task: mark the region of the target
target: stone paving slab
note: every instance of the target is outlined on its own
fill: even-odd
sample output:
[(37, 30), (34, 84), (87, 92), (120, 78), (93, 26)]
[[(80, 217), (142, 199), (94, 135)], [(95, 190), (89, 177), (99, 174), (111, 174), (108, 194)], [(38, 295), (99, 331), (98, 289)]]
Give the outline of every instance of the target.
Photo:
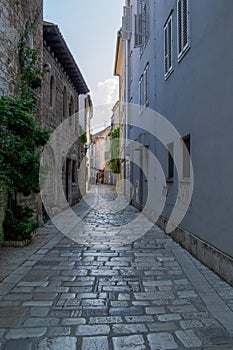
[[(226, 350), (233, 349), (233, 288), (195, 259), (174, 242), (157, 227), (153, 226), (146, 234), (135, 241), (124, 245), (111, 245), (103, 243), (103, 235), (116, 235), (118, 226), (123, 222), (128, 223), (138, 214), (138, 210), (128, 205), (123, 211), (111, 213), (111, 209), (116, 195), (111, 187), (99, 186), (93, 190), (95, 197), (98, 189), (99, 199), (95, 198), (96, 204), (99, 200), (103, 205), (100, 210), (97, 206), (90, 209), (85, 202), (73, 208), (82, 218), (91, 237), (95, 231), (95, 240), (100, 236), (100, 241), (91, 245), (80, 244), (63, 235), (50, 223), (39, 229), (31, 245), (23, 248), (4, 248), (0, 250), (1, 277), (0, 290), (0, 350), (89, 350), (96, 349), (123, 350), (164, 349)], [(128, 225), (125, 233), (132, 234)]]

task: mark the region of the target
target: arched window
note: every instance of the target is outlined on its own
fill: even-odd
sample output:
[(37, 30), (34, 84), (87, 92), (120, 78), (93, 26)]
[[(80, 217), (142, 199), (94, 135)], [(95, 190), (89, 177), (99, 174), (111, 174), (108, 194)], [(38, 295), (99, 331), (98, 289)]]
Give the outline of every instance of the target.
[(64, 86), (63, 93), (63, 118), (64, 120), (67, 116), (67, 91), (66, 86)]
[(51, 76), (50, 81), (50, 106), (53, 107), (54, 107), (55, 103), (55, 80), (54, 76)]

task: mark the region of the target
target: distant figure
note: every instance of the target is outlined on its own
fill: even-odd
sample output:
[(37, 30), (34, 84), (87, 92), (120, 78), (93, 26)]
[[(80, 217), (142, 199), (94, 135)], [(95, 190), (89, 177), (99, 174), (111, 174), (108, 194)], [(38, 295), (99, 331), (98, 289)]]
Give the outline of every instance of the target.
[(99, 172), (97, 172), (96, 175), (96, 186), (98, 184), (99, 180)]
[(103, 184), (104, 182), (104, 174), (105, 173), (101, 172), (99, 178), (100, 176), (100, 183)]

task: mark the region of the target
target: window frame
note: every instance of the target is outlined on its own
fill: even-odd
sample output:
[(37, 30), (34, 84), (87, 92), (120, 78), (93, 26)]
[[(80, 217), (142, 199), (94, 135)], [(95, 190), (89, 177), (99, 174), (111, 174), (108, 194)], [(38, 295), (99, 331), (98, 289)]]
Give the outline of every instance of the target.
[(175, 167), (174, 158), (174, 142), (170, 142), (172, 143), (167, 144), (167, 178), (167, 182), (173, 182), (174, 180), (174, 171)]
[(55, 76), (53, 75), (50, 76), (49, 87), (49, 104), (50, 108), (54, 108), (55, 107), (55, 103), (56, 87), (56, 83)]
[(143, 109), (143, 105), (144, 107), (143, 101), (144, 97), (144, 93), (143, 88), (144, 90), (143, 74), (142, 74), (139, 79), (139, 103), (140, 113)]
[[(191, 176), (191, 164), (190, 160), (191, 146), (191, 138), (190, 134), (185, 135), (187, 136), (182, 137), (182, 176), (183, 180), (185, 180), (189, 181)], [(188, 140), (189, 144), (187, 146), (187, 142)], [(187, 174), (186, 172), (187, 170)], [(188, 158), (185, 158), (186, 157)], [(187, 162), (189, 163), (186, 163)]]
[(148, 73), (149, 67), (149, 63), (147, 63), (144, 69), (143, 76), (143, 83), (144, 87), (143, 85), (144, 99), (144, 105), (142, 106), (147, 107), (149, 104), (149, 87), (148, 89), (149, 84)]
[(134, 43), (134, 47), (136, 48), (140, 48), (140, 54), (141, 54), (145, 47), (149, 39), (149, 15), (148, 17), (149, 11), (149, 1), (147, 0), (137, 0), (137, 13), (133, 16), (135, 17), (134, 26), (135, 26), (134, 33), (135, 38)]
[(143, 110), (143, 108), (146, 108), (149, 104), (149, 83), (148, 74), (149, 66), (149, 62), (147, 62), (147, 63), (142, 74), (141, 75), (138, 82), (139, 86), (139, 100), (140, 114)]
[[(173, 13), (171, 13), (168, 18), (165, 24), (164, 29), (164, 76), (165, 80), (168, 79), (168, 78), (174, 70), (173, 53)], [(169, 27), (170, 29), (170, 42), (169, 39)]]
[[(190, 48), (190, 5), (189, 0), (177, 0), (177, 46), (178, 58), (178, 62), (180, 62)], [(187, 41), (184, 46), (184, 7), (184, 3), (185, 1), (187, 5), (186, 10), (187, 11), (186, 16), (186, 31)]]

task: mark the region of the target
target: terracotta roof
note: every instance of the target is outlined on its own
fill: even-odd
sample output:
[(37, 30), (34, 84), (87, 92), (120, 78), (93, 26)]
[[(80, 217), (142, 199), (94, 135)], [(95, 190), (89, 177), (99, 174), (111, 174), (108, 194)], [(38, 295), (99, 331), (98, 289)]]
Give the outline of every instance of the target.
[(75, 88), (78, 94), (85, 94), (89, 92), (87, 85), (73, 56), (68, 47), (60, 31), (58, 26), (56, 24), (47, 22), (43, 22), (43, 39), (47, 47), (50, 47), (51, 52), (53, 52), (55, 58), (57, 58), (66, 73), (69, 77)]

